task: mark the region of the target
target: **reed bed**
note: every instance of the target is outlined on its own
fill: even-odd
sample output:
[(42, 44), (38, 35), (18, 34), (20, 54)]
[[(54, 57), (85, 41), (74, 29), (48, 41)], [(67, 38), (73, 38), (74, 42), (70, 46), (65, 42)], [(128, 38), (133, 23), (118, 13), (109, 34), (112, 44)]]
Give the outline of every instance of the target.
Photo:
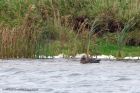
[[(120, 46), (122, 46), (120, 42), (125, 42), (125, 38), (121, 38), (127, 34), (123, 33), (127, 25), (125, 26), (133, 17), (134, 19), (132, 24), (136, 24), (132, 27), (131, 26), (128, 32), (136, 30), (140, 30), (140, 26), (138, 24), (140, 23), (139, 19), (140, 13), (140, 0), (1, 0), (0, 3), (0, 58), (39, 58), (40, 55), (53, 56), (62, 53), (66, 54), (68, 56), (74, 56), (78, 53), (86, 53), (94, 55), (105, 54), (111, 54), (117, 56), (114, 52), (119, 53), (117, 52), (121, 50)], [(104, 35), (100, 38), (97, 34), (94, 34), (98, 29), (91, 26), (95, 20), (99, 19), (95, 25), (102, 31), (106, 33), (105, 31), (109, 31), (109, 26), (108, 22), (112, 21), (116, 23), (116, 25), (123, 24), (123, 28), (117, 29), (117, 33), (115, 35), (113, 43), (109, 41), (107, 39), (111, 40), (111, 36)], [(96, 31), (89, 38), (89, 34), (93, 27)], [(108, 47), (106, 48), (112, 48), (111, 45), (113, 44), (113, 49), (108, 52), (108, 49), (104, 49), (103, 45)], [(77, 18), (83, 18), (83, 21), (77, 23)], [(129, 48), (125, 49), (126, 45), (124, 45), (124, 52)], [(130, 56), (136, 53), (129, 53)], [(139, 46), (135, 48), (139, 50)], [(139, 56), (140, 54), (137, 53), (135, 54)], [(124, 34), (118, 33), (120, 31)], [(128, 53), (125, 54), (128, 55)]]

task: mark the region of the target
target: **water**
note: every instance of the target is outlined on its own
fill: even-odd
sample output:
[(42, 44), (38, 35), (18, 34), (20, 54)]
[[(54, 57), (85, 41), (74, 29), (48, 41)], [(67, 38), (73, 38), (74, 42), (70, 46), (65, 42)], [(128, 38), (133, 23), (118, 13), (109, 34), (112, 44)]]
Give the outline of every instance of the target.
[(138, 61), (137, 63), (133, 62), (127, 62), (103, 61), (102, 60), (100, 64), (80, 64), (78, 59), (69, 60), (67, 59), (51, 59), (45, 60), (47, 59), (41, 60), (22, 59), (18, 60), (0, 60), (0, 93), (140, 93), (140, 62)]

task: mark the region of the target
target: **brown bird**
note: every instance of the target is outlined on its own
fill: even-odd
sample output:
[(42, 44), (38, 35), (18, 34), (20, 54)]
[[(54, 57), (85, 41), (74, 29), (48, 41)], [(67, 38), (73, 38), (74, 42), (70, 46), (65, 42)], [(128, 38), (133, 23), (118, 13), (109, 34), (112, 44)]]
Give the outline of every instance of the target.
[(100, 59), (98, 59), (92, 58), (87, 56), (87, 58), (85, 55), (81, 57), (80, 63), (84, 64), (91, 63), (100, 63)]

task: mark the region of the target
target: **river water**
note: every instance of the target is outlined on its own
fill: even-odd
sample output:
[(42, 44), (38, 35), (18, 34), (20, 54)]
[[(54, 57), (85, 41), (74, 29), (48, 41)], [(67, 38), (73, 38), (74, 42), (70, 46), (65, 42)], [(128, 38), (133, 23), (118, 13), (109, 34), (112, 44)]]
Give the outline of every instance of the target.
[(101, 61), (101, 63), (93, 64), (81, 64), (79, 63), (79, 59), (64, 59), (60, 58), (60, 59), (29, 59), (6, 60), (0, 60), (0, 93), (140, 93), (140, 61), (135, 62), (131, 61), (130, 62), (110, 61)]

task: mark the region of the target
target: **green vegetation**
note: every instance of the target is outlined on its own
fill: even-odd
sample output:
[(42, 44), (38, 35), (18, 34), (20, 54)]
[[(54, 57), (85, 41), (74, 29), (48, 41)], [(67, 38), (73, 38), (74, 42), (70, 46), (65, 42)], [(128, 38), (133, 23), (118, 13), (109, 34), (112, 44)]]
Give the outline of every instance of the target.
[(0, 58), (18, 58), (16, 57), (23, 58), (21, 57), (28, 58), (35, 58), (41, 55), (51, 56), (56, 55), (63, 53), (68, 56), (74, 56), (78, 53), (85, 53), (93, 55), (98, 55), (102, 54), (113, 55), (118, 57), (133, 56), (140, 56), (140, 41), (139, 37), (140, 33), (140, 1), (138, 0), (0, 0)]

